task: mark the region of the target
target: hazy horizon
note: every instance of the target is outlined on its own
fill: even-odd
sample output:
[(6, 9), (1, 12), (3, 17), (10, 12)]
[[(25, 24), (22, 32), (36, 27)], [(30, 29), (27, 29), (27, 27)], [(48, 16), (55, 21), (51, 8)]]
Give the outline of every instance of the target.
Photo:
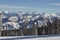
[(28, 11), (33, 11), (42, 12), (40, 13), (44, 12), (55, 13), (57, 13), (55, 12), (60, 13), (59, 9), (60, 11), (60, 0), (0, 0), (0, 11), (13, 11), (14, 12), (25, 11), (23, 12)]

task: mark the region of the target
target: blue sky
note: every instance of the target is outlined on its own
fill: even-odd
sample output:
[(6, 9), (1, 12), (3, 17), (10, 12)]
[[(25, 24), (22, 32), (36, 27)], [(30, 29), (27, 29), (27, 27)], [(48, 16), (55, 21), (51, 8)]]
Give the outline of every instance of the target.
[(3, 11), (12, 11), (16, 12), (21, 11), (31, 11), (44, 12), (54, 13), (57, 12), (59, 13), (60, 11), (60, 0), (0, 0), (0, 10)]

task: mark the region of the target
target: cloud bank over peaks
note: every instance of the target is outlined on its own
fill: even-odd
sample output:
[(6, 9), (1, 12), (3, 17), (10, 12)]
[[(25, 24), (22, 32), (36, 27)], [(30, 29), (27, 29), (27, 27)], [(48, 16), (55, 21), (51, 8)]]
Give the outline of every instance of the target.
[(20, 6), (15, 6), (5, 5), (1, 5), (0, 3), (0, 11), (26, 11), (26, 10), (31, 8), (32, 7)]
[(60, 3), (50, 3), (47, 5), (51, 5), (60, 6)]

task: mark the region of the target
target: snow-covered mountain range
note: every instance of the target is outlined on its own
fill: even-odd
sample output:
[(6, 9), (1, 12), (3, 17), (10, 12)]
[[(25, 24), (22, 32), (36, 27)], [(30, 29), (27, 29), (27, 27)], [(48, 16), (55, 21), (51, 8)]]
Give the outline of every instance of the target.
[[(47, 26), (49, 23), (54, 23), (56, 21), (60, 19), (60, 14), (59, 13), (37, 13), (37, 12), (21, 12), (21, 11), (17, 13), (14, 12), (3, 11), (2, 14), (4, 16), (2, 17), (3, 29), (7, 30), (6, 29), (9, 29), (9, 27), (7, 26), (9, 24), (10, 25), (11, 24), (13, 29), (15, 27), (16, 30), (18, 27), (17, 28), (15, 24), (20, 25), (20, 27), (23, 27), (26, 26), (27, 28), (31, 28), (33, 26), (33, 24), (36, 24), (37, 22), (37, 21), (39, 26), (38, 27), (41, 27), (41, 26)], [(15, 24), (13, 24), (13, 22), (15, 22)], [(13, 27), (13, 25), (15, 25), (14, 27)], [(12, 23), (9, 22), (12, 22)], [(6, 24), (6, 23), (8, 23)]]

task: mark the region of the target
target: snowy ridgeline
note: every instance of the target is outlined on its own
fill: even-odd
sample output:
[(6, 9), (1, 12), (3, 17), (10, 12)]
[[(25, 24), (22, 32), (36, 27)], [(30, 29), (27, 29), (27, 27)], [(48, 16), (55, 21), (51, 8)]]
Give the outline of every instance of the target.
[(60, 19), (60, 14), (58, 13), (53, 14), (55, 13), (43, 13), (31, 12), (21, 12), (21, 11), (17, 13), (5, 11), (3, 11), (2, 14), (2, 20), (3, 26), (3, 30), (7, 30), (16, 29), (20, 29), (18, 28), (26, 26), (26, 28), (32, 28), (33, 24), (36, 24), (38, 21), (38, 27), (45, 26), (46, 26), (50, 23), (54, 23), (52, 22), (56, 21)]

